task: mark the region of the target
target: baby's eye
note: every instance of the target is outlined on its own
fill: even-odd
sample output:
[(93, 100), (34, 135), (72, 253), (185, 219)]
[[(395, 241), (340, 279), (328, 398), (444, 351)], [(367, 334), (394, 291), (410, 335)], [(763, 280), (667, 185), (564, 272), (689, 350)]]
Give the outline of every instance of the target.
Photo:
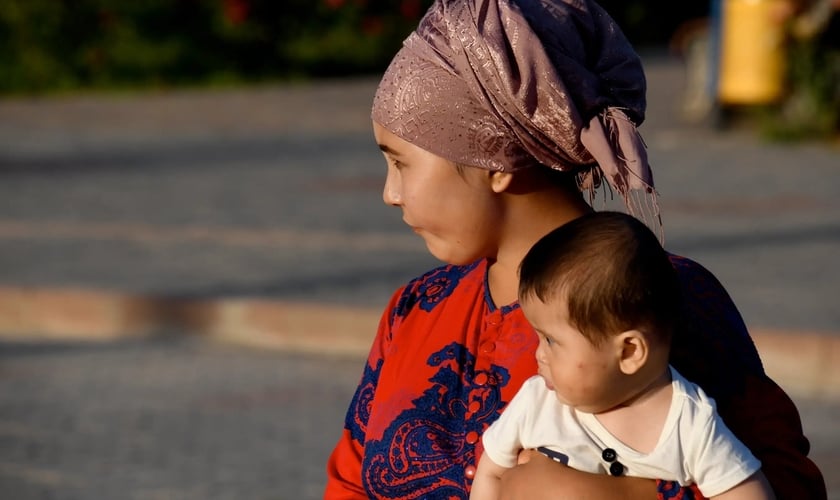
[(552, 345), (553, 343), (552, 339), (545, 335), (542, 335), (542, 336), (548, 346)]

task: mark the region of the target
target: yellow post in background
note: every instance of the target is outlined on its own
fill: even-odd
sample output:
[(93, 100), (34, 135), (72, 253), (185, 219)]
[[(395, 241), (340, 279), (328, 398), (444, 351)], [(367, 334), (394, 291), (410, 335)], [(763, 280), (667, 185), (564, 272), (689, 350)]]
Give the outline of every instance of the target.
[(788, 0), (723, 0), (722, 16), (718, 98), (722, 104), (742, 104), (746, 105), (765, 104), (776, 101), (783, 95), (786, 66), (785, 55), (785, 24), (781, 22), (777, 14), (786, 8)]

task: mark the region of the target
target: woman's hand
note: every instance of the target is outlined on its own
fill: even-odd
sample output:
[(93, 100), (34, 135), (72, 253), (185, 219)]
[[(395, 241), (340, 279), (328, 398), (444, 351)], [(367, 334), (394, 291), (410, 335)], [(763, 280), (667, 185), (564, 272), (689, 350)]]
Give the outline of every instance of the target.
[(655, 499), (657, 495), (655, 481), (646, 479), (610, 476), (605, 474), (594, 474), (578, 471), (552, 460), (536, 450), (524, 450), (519, 454), (518, 465), (504, 473), (501, 479), (500, 500), (558, 500), (588, 498), (597, 499)]

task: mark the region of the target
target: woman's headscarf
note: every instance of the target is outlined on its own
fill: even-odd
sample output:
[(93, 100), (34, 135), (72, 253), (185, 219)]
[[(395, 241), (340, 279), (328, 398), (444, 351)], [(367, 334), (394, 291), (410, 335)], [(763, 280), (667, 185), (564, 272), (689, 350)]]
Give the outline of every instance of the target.
[[(436, 0), (392, 61), (376, 91), (371, 118), (400, 137), (424, 149), (459, 164), (501, 171), (513, 171), (539, 163), (560, 170), (578, 174), (580, 188), (592, 194), (604, 177), (623, 197), (631, 214), (635, 207), (658, 215), (652, 177), (644, 145), (635, 127), (644, 120), (646, 82), (640, 59), (612, 18), (591, 0)], [(634, 190), (643, 192), (646, 207), (628, 195)]]

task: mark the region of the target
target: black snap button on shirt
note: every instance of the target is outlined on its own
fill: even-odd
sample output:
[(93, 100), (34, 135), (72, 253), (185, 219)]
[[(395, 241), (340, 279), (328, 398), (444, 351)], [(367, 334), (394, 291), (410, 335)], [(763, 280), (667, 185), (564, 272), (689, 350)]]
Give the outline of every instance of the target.
[(615, 450), (611, 448), (605, 448), (602, 453), (602, 459), (610, 464), (609, 471), (611, 475), (616, 476), (621, 476), (624, 472), (624, 467), (621, 463), (616, 461), (617, 457), (617, 454)]

